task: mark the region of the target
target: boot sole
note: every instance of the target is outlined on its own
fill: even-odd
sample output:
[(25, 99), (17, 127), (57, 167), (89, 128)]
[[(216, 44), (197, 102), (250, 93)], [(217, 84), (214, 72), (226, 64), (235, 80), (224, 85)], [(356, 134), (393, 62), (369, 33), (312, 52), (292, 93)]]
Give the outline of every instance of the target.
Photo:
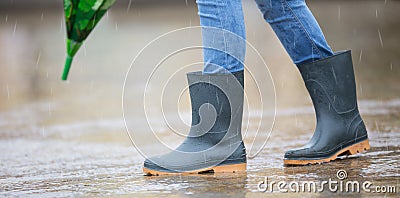
[(245, 172), (246, 170), (246, 163), (242, 163), (240, 164), (224, 165), (211, 167), (207, 168), (201, 169), (185, 172), (165, 172), (153, 170), (145, 168), (143, 168), (143, 172), (144, 172), (146, 176), (151, 176), (170, 175), (184, 175), (193, 174), (212, 173), (230, 173)]
[(317, 159), (284, 159), (284, 165), (302, 165), (317, 164), (329, 162), (335, 160), (338, 156), (349, 155), (360, 153), (369, 149), (370, 149), (369, 139), (360, 142), (352, 145), (340, 150), (341, 151), (336, 152), (333, 156), (325, 158)]

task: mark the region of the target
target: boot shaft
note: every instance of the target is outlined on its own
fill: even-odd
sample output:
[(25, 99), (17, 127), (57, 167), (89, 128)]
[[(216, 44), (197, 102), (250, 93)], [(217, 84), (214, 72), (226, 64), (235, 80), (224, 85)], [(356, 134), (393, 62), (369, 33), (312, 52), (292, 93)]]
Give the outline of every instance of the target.
[(356, 87), (354, 73), (351, 55), (351, 50), (336, 53), (336, 54), (330, 57), (309, 63), (298, 65), (299, 69), (312, 100), (317, 114), (317, 119), (331, 115), (351, 116), (359, 113), (358, 112), (356, 91)]
[(202, 72), (192, 72), (187, 74), (192, 110), (192, 126), (190, 130), (189, 137), (200, 137), (207, 134), (213, 134), (213, 136), (220, 136), (216, 138), (212, 137), (213, 141), (219, 141), (229, 132), (228, 137), (233, 136), (237, 136), (238, 134), (241, 140), (241, 126), (243, 110), (243, 98), (244, 76), (243, 71), (230, 74), (202, 74)]

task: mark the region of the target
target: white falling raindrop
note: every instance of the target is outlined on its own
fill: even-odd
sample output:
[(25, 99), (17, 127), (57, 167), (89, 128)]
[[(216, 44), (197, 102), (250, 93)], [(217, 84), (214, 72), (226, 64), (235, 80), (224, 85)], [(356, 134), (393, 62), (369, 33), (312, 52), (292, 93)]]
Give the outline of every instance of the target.
[(60, 27), (60, 33), (64, 32), (63, 31), (64, 20), (63, 22), (64, 17), (62, 16), (61, 16)]
[(11, 96), (9, 86), (7, 82), (6, 86), (7, 98), (7, 100), (10, 100), (10, 94)]
[(87, 56), (87, 52), (86, 43), (83, 43), (84, 54), (85, 58)]
[(383, 46), (383, 41), (381, 33), (379, 29), (378, 28), (378, 33), (380, 41), (380, 42), (382, 49), (384, 45)]
[(39, 64), (41, 56), (41, 51), (39, 51), (39, 52), (36, 63), (36, 69), (38, 69)]
[(132, 0), (130, 0), (128, 4), (126, 12), (128, 13), (130, 10), (132, 4)]
[(14, 25), (13, 32), (13, 36), (12, 37), (14, 38), (16, 33), (18, 21), (16, 20), (15, 24)]

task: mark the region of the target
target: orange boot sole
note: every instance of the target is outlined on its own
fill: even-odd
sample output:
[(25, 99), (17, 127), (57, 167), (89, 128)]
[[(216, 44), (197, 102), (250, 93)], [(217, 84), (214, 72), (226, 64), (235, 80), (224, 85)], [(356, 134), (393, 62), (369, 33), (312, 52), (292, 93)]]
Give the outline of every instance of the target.
[(370, 147), (369, 140), (368, 139), (361, 142), (354, 144), (342, 149), (334, 154), (333, 156), (325, 158), (317, 159), (309, 159), (311, 160), (306, 159), (302, 160), (292, 159), (284, 159), (284, 165), (299, 165), (318, 164), (328, 162), (335, 160), (338, 156), (347, 155), (351, 155), (359, 153), (367, 150), (371, 148)]
[(179, 175), (196, 174), (207, 173), (211, 172), (216, 173), (230, 173), (245, 172), (246, 170), (246, 163), (242, 163), (240, 164), (224, 165), (211, 167), (207, 168), (201, 169), (185, 172), (165, 172), (153, 170), (145, 168), (143, 168), (143, 172), (147, 175), (150, 176), (169, 175)]

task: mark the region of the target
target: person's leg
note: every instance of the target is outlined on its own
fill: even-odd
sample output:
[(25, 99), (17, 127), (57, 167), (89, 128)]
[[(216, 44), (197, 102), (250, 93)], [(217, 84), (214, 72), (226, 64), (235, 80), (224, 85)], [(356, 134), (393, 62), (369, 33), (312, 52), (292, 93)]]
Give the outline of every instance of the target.
[(328, 45), (320, 28), (314, 17), (303, 0), (256, 0), (258, 6), (262, 12), (265, 19), (272, 27), (290, 56), (299, 69), (312, 100), (316, 114), (317, 123), (314, 134), (309, 142), (304, 146), (300, 148), (287, 151), (284, 156), (284, 164), (289, 165), (302, 165), (328, 162), (335, 159), (341, 155), (349, 155), (358, 153), (363, 151), (369, 149), (368, 135), (363, 121), (358, 110), (356, 92), (356, 87), (351, 55), (351, 51), (339, 52), (334, 54)]
[(316, 60), (333, 55), (333, 53), (326, 40), (316, 20), (307, 6), (304, 0), (255, 0), (262, 13), (265, 20), (269, 23), (283, 45), (289, 55), (295, 64), (299, 64)]
[(144, 163), (143, 171), (149, 175), (172, 174), (186, 172), (195, 173), (211, 171), (216, 172), (237, 172), (246, 170), (246, 150), (242, 138), (241, 131), (244, 91), (244, 72), (243, 64), (245, 53), (245, 32), (241, 0), (197, 0), (202, 28), (204, 61), (204, 72), (193, 72), (187, 74), (192, 110), (192, 118), (191, 127), (187, 137), (175, 150), (163, 155), (147, 158)]
[(245, 50), (246, 46), (245, 41), (245, 30), (244, 19), (241, 0), (197, 0), (196, 2), (198, 6), (198, 14), (200, 18), (200, 25), (203, 27), (202, 30), (204, 64), (204, 68), (203, 72), (208, 74), (217, 73), (226, 73), (226, 71), (233, 72), (242, 71), (244, 68), (243, 64), (245, 55)]

